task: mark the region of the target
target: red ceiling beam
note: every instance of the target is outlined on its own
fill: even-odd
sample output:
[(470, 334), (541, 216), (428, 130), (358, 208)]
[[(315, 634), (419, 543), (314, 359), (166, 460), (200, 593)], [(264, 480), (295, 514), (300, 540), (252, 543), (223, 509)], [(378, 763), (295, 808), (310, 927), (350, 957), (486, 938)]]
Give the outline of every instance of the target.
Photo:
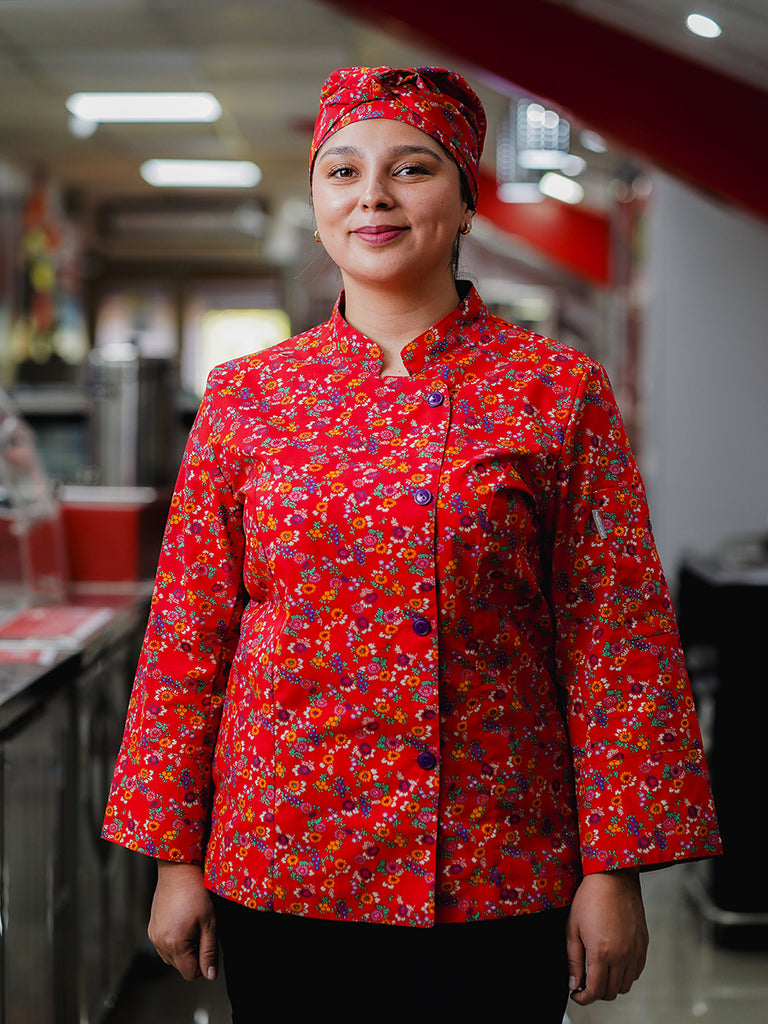
[(577, 205), (571, 205), (547, 198), (537, 203), (514, 204), (504, 203), (498, 198), (495, 177), (480, 172), (478, 214), (486, 218), (499, 228), (522, 239), (549, 258), (553, 263), (596, 285), (607, 285), (612, 279), (610, 225), (606, 216)]
[(545, 0), (509, 0), (505, 3), (469, 3), (465, 0), (326, 0), (353, 16), (365, 17), (391, 33), (416, 36), (423, 42), (438, 47), (572, 113), (578, 120), (611, 138), (613, 142), (679, 177), (768, 220), (768, 196), (763, 165), (767, 153), (764, 135), (768, 119), (767, 93)]

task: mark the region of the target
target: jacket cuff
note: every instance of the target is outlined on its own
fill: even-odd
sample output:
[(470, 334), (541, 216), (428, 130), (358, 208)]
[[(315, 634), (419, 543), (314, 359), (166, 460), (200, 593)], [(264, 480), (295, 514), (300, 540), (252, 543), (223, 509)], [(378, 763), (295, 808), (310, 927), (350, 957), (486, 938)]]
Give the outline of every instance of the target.
[(722, 852), (704, 757), (699, 747), (658, 753), (625, 753), (613, 751), (611, 757), (593, 758), (576, 772), (576, 795), (579, 808), (582, 869), (585, 874), (627, 867), (644, 867), (675, 861), (709, 856)]

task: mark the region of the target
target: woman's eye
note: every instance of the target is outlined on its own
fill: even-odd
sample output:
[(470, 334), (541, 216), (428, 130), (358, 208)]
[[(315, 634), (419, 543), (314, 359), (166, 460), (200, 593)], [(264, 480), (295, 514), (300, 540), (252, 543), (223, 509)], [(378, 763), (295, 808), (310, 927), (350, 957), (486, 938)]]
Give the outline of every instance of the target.
[(352, 176), (354, 172), (352, 168), (344, 166), (342, 167), (333, 168), (329, 173), (329, 177), (346, 178)]
[(423, 175), (428, 173), (427, 169), (422, 165), (416, 164), (409, 164), (399, 169), (398, 173), (407, 176)]

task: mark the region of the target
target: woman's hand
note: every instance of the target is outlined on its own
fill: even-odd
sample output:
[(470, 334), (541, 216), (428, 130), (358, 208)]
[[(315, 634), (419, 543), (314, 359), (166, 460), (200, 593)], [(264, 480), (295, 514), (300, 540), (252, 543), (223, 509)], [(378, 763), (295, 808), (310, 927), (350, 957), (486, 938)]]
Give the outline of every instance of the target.
[(215, 917), (212, 899), (204, 885), (202, 868), (197, 865), (158, 861), (158, 880), (153, 900), (148, 932), (149, 938), (163, 961), (176, 968), (186, 981), (201, 977), (215, 980), (217, 968), (217, 947)]
[(633, 868), (593, 874), (584, 877), (574, 897), (567, 927), (567, 950), (571, 979), (572, 999), (582, 1006), (598, 1000), (614, 1000), (618, 994), (627, 993), (644, 968), (649, 940), (638, 874)]

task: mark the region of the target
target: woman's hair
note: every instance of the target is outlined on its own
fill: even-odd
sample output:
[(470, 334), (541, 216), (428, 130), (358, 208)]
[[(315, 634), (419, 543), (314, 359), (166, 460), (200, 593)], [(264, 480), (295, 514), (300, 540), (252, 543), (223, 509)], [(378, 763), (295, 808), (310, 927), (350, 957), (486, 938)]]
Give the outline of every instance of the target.
[[(462, 168), (458, 167), (460, 183), (461, 198), (470, 211), (475, 212), (476, 208), (475, 200)], [(458, 232), (454, 240), (451, 255), (451, 267), (454, 279), (458, 279), (462, 233)]]

